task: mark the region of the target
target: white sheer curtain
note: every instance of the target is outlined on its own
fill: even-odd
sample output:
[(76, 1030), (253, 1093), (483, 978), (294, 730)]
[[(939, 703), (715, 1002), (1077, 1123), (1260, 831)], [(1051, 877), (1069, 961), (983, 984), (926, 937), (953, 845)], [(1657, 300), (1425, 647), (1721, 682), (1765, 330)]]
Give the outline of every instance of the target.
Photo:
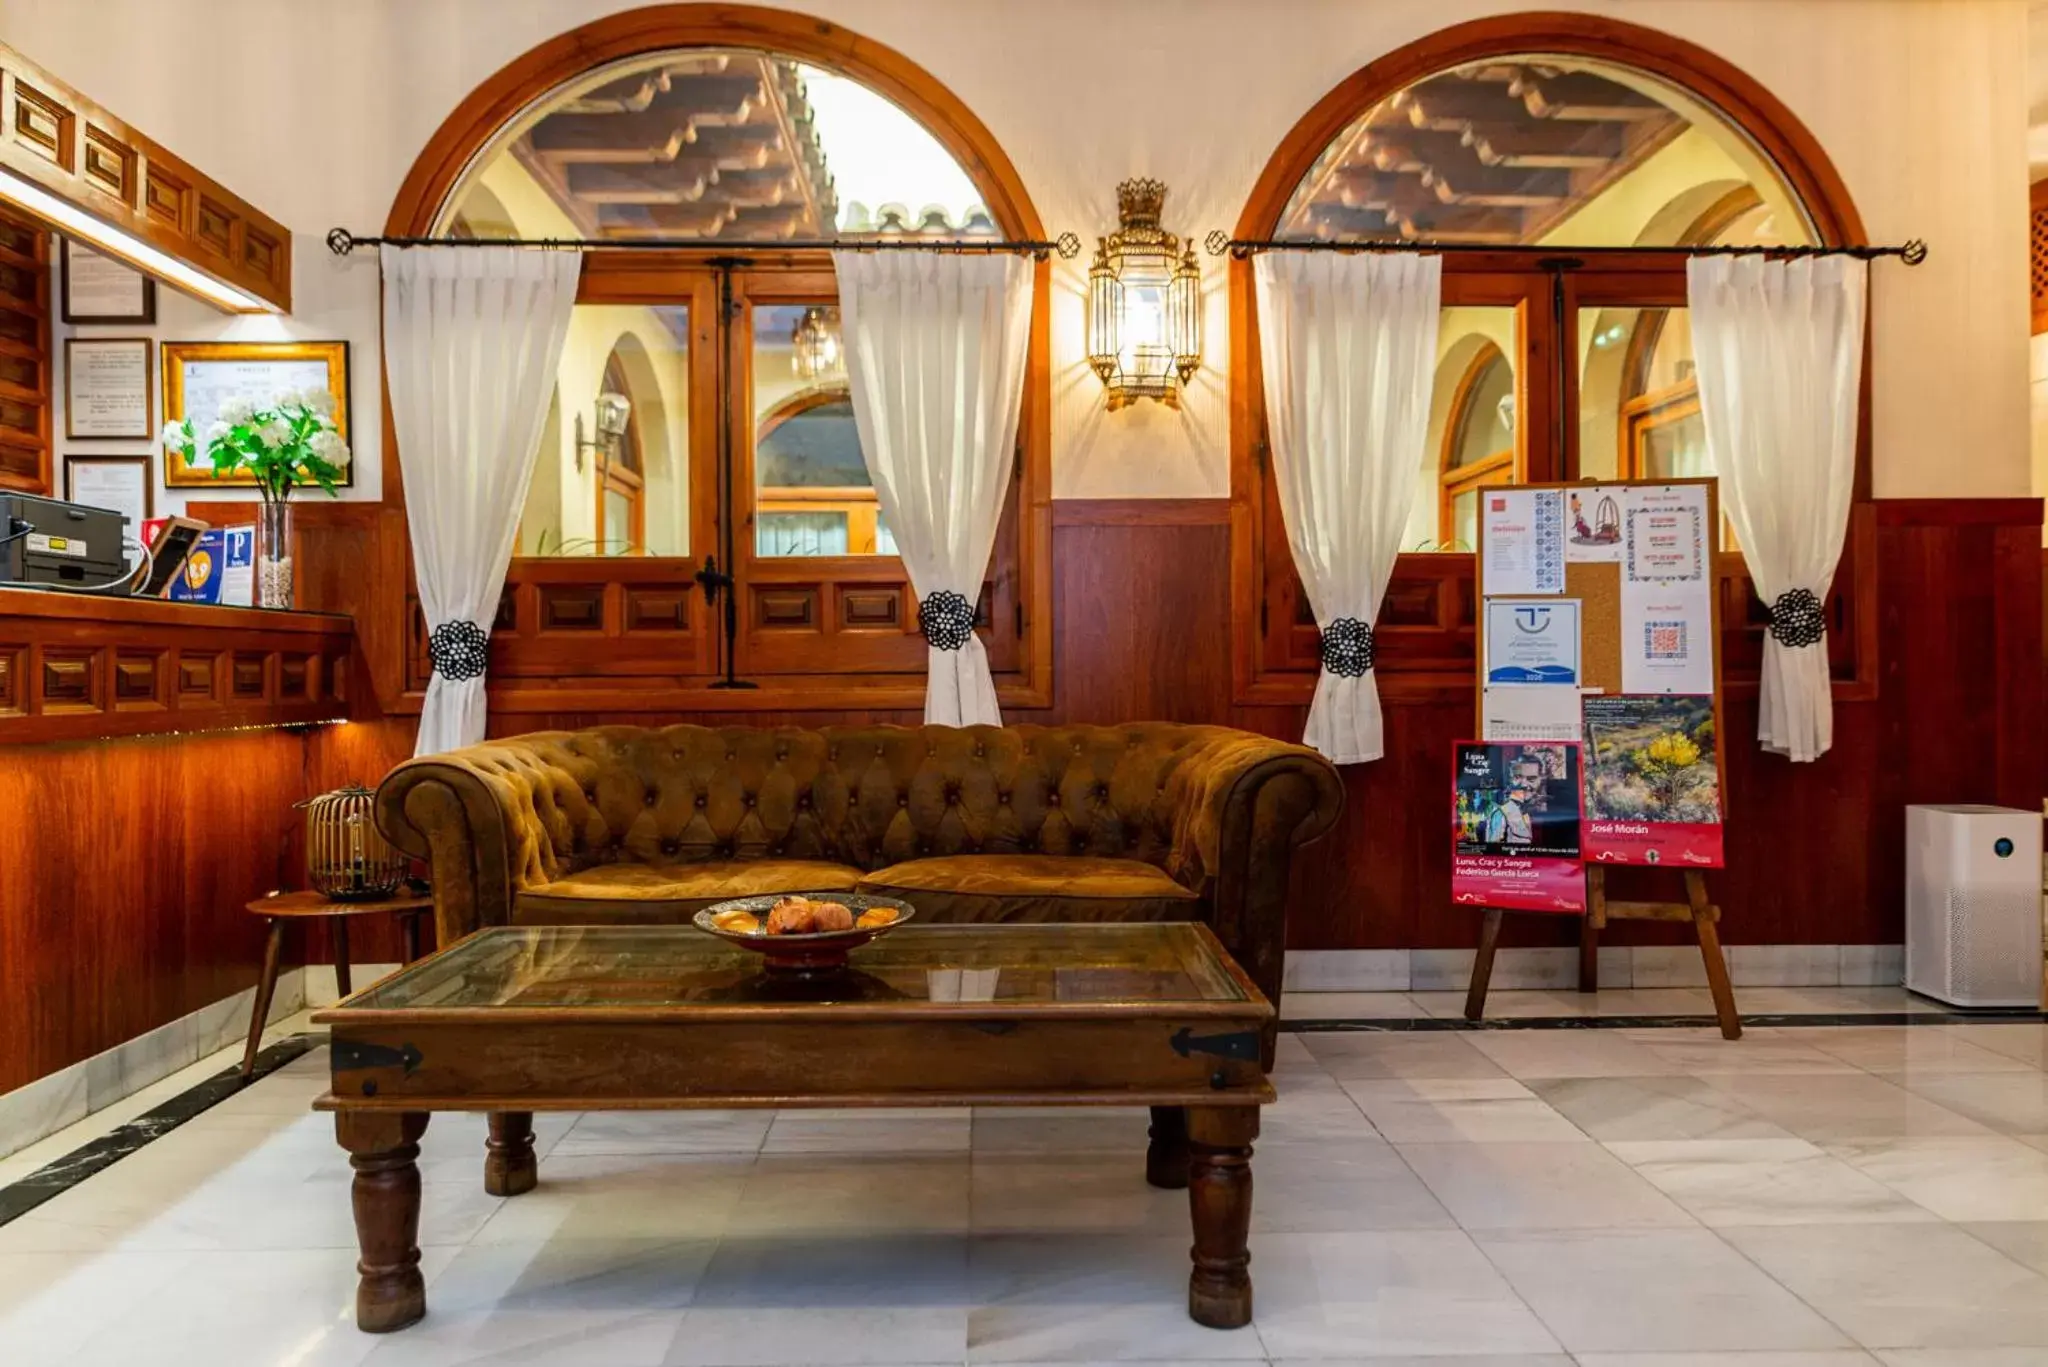
[(569, 325), (581, 264), (580, 254), (504, 247), (386, 248), (382, 250), (385, 364), (420, 596), (434, 660), (414, 753), (424, 755), (475, 743), (484, 737), (487, 705), (483, 674), (488, 634), (507, 571), (557, 366)]
[(1776, 261), (1747, 255), (1693, 258), (1688, 265), (1688, 296), (1702, 414), (1722, 497), (1756, 588), (1773, 613), (1762, 669), (1759, 738), (1765, 748), (1801, 762), (1816, 759), (1832, 745), (1832, 706), (1823, 608), (1842, 549), (1853, 490), (1868, 273), (1867, 263), (1843, 255)]
[(1000, 724), (1000, 713), (985, 650), (971, 625), (1009, 482), (1020, 408), (1032, 298), (1033, 263), (1023, 255), (842, 250), (835, 253), (845, 356), (857, 429), (882, 512), (920, 600), (920, 625), (930, 645), (925, 721), (945, 725)]
[(1373, 673), (1373, 623), (1389, 581), (1417, 484), (1428, 419), (1439, 321), (1441, 257), (1415, 254), (1270, 251), (1256, 261), (1257, 309), (1272, 465), (1294, 560), (1323, 638), (1322, 664), (1303, 740), (1338, 765), (1376, 760), (1384, 753), (1383, 718)]

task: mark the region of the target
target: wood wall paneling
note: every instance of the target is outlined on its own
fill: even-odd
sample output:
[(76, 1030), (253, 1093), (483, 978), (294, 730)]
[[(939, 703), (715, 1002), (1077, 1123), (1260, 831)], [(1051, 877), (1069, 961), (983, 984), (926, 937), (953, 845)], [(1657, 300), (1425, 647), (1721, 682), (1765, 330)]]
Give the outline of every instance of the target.
[(346, 715), (346, 702), (321, 686), (320, 660), (348, 668), (353, 630), (348, 617), (211, 607), (141, 599), (84, 598), (22, 590), (0, 590), (0, 746), (150, 733), (330, 721)]
[(287, 229), (11, 48), (0, 43), (0, 166), (96, 217), (285, 312), (291, 309), (291, 238)]
[(291, 827), (302, 817), (290, 805), (305, 797), (306, 739), (294, 730), (277, 730), (10, 747), (0, 770), (0, 862), (0, 1037), (0, 1093), (91, 1056), (253, 985), (262, 953), (262, 929), (243, 909), (247, 900), (288, 884)]
[(52, 490), (52, 365), (50, 274), (51, 235), (26, 221), (0, 211), (0, 488), (43, 494)]

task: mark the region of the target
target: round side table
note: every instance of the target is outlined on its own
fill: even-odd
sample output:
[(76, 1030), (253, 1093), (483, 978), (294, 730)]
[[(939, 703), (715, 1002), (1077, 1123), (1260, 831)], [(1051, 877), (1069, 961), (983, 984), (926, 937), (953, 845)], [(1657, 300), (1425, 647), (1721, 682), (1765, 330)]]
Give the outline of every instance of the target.
[(341, 998), (351, 995), (348, 928), (351, 917), (394, 913), (400, 921), (404, 939), (405, 962), (418, 958), (420, 917), (433, 909), (432, 894), (407, 894), (376, 901), (337, 902), (311, 890), (268, 895), (247, 904), (248, 911), (269, 921), (268, 938), (241, 1073), (244, 1078), (251, 1076), (274, 993), (286, 924), (324, 917), (329, 922), (334, 943), (337, 986)]

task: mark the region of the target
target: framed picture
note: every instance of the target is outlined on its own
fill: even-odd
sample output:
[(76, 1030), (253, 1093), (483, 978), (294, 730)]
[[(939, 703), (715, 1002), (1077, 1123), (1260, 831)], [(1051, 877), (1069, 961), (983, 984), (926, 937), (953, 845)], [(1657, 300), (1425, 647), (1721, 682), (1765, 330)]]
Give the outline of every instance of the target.
[(152, 386), (150, 360), (151, 338), (70, 338), (65, 340), (66, 436), (68, 440), (150, 440), (155, 434), (151, 416)]
[[(196, 448), (189, 461), (181, 452), (166, 451), (165, 483), (172, 487), (253, 485), (253, 477), (243, 473), (214, 477), (204, 448), (206, 429), (216, 420), (224, 402), (237, 396), (265, 406), (281, 394), (323, 385), (334, 398), (334, 421), (341, 438), (349, 439), (348, 344), (344, 341), (252, 343), (167, 341), (161, 344), (164, 421), (191, 420)], [(339, 482), (345, 486), (353, 483), (353, 461)]]
[(131, 535), (140, 537), (143, 522), (154, 516), (153, 461), (148, 455), (125, 456), (67, 455), (65, 459), (64, 496), (67, 501), (121, 512), (128, 520)]
[(156, 283), (152, 278), (121, 261), (75, 243), (68, 236), (61, 239), (61, 319), (68, 324), (117, 324), (154, 325), (156, 321)]

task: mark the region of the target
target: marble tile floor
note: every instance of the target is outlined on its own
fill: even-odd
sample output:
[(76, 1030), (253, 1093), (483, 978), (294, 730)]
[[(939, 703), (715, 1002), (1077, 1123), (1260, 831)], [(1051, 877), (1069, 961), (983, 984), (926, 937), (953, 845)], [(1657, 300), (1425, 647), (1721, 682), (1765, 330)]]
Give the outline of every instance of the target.
[[(1142, 1111), (831, 1112), (543, 1116), (537, 1124), (542, 1186), (508, 1202), (481, 1192), (481, 1119), (437, 1115), (422, 1146), (428, 1319), (391, 1337), (357, 1333), (347, 1163), (309, 1102), (325, 1084), (321, 1047), (0, 1228), (0, 1363), (8, 1367), (257, 1367), (730, 1364), (1239, 1363), (1468, 1367), (2043, 1367), (2048, 1355), (2048, 1023), (1756, 1027), (1738, 1044), (1696, 1027), (1490, 1032), (1288, 1033), (1254, 1166), (1255, 1325), (1225, 1334), (1186, 1320), (1186, 1197), (1144, 1185)], [(2, 1186), (232, 1062), (231, 1050), (0, 1164)], [(1503, 992), (1502, 1010), (1544, 1009)]]

